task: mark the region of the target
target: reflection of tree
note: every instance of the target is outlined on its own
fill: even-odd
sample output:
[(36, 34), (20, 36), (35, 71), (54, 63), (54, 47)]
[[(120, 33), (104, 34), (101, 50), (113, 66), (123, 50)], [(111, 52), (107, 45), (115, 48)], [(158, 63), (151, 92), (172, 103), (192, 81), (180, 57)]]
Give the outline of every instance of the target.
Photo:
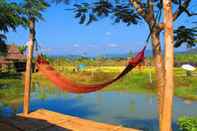
[(36, 82), (35, 84), (35, 88), (39, 90), (37, 93), (38, 93), (38, 99), (44, 100), (49, 97), (45, 94), (47, 93), (45, 87), (41, 87), (39, 82)]
[(77, 100), (82, 100), (80, 99), (84, 96), (81, 94), (77, 94), (76, 97)]
[(135, 112), (136, 110), (136, 101), (133, 99), (131, 99), (129, 107), (129, 111), (131, 112)]
[(4, 112), (3, 112), (5, 108), (7, 108), (11, 109), (11, 114), (8, 113), (8, 115), (12, 115), (16, 114), (18, 110), (18, 106), (23, 102), (23, 85), (21, 80), (13, 79), (9, 78), (11, 79), (2, 79), (0, 80), (0, 84), (5, 85), (5, 88), (1, 88), (0, 91), (0, 112), (1, 116)]
[(101, 93), (99, 92), (98, 92), (94, 95), (96, 95), (96, 105), (99, 105), (97, 106), (101, 105), (102, 99)]
[(7, 79), (9, 80), (2, 80), (1, 79), (0, 84), (5, 85), (6, 85), (6, 88), (0, 89), (0, 98), (1, 102), (5, 104), (6, 103), (12, 103), (18, 100), (22, 100), (23, 94), (22, 96), (23, 90), (23, 85), (21, 80), (13, 80)]

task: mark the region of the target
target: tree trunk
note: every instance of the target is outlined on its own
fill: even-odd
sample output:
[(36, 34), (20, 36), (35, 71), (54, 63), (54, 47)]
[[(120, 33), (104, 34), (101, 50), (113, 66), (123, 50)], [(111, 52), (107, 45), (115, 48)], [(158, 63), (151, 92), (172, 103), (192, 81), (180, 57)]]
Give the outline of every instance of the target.
[[(162, 99), (163, 97), (164, 81), (165, 83), (164, 78), (164, 68), (162, 54), (161, 49), (160, 38), (159, 34), (160, 36), (160, 31), (157, 29), (153, 29), (153, 31), (151, 35), (151, 38), (153, 50), (153, 54), (154, 62), (156, 73), (156, 84), (158, 92), (158, 112), (159, 122), (161, 122), (162, 116), (163, 103), (163, 99)], [(160, 125), (162, 124), (160, 123), (159, 123)]]
[(164, 20), (165, 38), (165, 83), (164, 87), (163, 110), (161, 124), (161, 131), (171, 131), (172, 115), (173, 96), (174, 84), (173, 74), (174, 58), (174, 45), (173, 40), (174, 42), (173, 26), (173, 22), (172, 5), (172, 1), (170, 0), (165, 0), (163, 1), (164, 9)]
[(23, 111), (24, 115), (27, 115), (29, 112), (29, 108), (30, 96), (31, 82), (32, 66), (32, 58), (34, 46), (35, 34), (35, 20), (34, 18), (30, 18), (29, 21), (29, 32), (30, 32), (29, 36), (28, 49), (28, 53), (26, 67), (25, 77), (25, 81), (24, 86), (25, 84), (24, 91), (24, 102)]

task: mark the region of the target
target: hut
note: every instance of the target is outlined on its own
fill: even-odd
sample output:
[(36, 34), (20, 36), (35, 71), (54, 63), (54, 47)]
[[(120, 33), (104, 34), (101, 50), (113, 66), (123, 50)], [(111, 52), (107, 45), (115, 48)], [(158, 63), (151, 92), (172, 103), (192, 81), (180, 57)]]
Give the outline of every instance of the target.
[(21, 72), (25, 70), (26, 59), (25, 55), (24, 55), (21, 53), (20, 52), (16, 45), (12, 44), (13, 45), (7, 45), (7, 52), (5, 56), (1, 56), (0, 61), (1, 72), (2, 71), (9, 71), (9, 70), (14, 68), (17, 72)]
[(13, 63), (12, 61), (7, 61), (5, 58), (1, 57), (0, 60), (0, 72), (7, 72), (8, 71), (10, 67)]

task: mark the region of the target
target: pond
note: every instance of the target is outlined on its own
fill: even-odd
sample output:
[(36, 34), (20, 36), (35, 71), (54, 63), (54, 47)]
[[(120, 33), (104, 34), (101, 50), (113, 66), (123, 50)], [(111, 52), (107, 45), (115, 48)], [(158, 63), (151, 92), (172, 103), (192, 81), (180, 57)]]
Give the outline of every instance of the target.
[[(45, 87), (40, 88), (38, 83), (32, 90), (31, 97), (31, 111), (41, 108), (43, 108), (65, 114), (76, 116), (101, 122), (116, 124), (126, 126), (124, 127), (129, 127), (141, 129), (147, 131), (158, 131), (157, 110), (156, 100), (156, 96), (152, 94), (135, 93), (119, 92), (99, 92), (80, 95), (72, 94), (68, 93), (64, 93), (59, 90), (55, 88), (51, 88)], [(174, 114), (173, 123), (173, 127), (175, 131), (178, 131), (176, 123), (177, 118), (184, 115), (191, 116), (197, 116), (197, 102), (188, 101), (175, 97), (174, 100), (174, 105), (173, 116)], [(18, 94), (16, 99), (9, 99), (5, 102), (3, 98), (0, 98), (0, 117), (9, 117), (21, 112), (23, 107), (22, 94)]]

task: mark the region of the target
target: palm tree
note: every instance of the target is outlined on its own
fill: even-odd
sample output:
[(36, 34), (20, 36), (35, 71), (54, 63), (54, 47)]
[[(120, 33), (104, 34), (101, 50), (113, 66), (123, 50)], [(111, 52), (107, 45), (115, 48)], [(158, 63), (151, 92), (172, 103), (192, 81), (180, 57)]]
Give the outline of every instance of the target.
[(1, 46), (0, 50), (0, 54), (6, 55), (5, 54), (7, 51), (6, 44), (5, 46), (6, 42), (6, 37), (5, 33), (7, 33), (11, 29), (15, 31), (16, 27), (20, 25), (25, 25), (25, 20), (23, 16), (22, 15), (21, 9), (19, 5), (19, 4), (13, 2), (11, 3), (7, 2), (7, 0), (0, 0), (0, 48)]
[(25, 18), (28, 20), (29, 34), (28, 51), (28, 56), (26, 65), (25, 82), (24, 99), (24, 113), (26, 116), (29, 112), (29, 107), (30, 95), (31, 79), (31, 75), (32, 69), (31, 71), (32, 65), (32, 57), (35, 43), (36, 39), (35, 34), (36, 36), (35, 26), (35, 22), (41, 20), (43, 20), (42, 13), (47, 7), (48, 9), (49, 4), (44, 0), (24, 0), (24, 1), (21, 5), (23, 6), (21, 7)]

